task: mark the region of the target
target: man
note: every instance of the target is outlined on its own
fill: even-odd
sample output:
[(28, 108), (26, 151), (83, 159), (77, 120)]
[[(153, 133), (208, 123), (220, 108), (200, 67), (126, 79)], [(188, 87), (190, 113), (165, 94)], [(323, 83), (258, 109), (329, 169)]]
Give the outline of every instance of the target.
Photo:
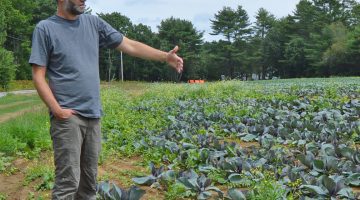
[[(99, 47), (115, 48), (130, 55), (146, 59), (166, 62), (179, 73), (183, 70), (183, 60), (175, 54), (179, 50), (177, 46), (169, 52), (164, 52), (135, 41), (129, 39), (122, 35), (103, 20), (95, 16), (83, 14), (85, 9), (85, 0), (57, 0), (57, 14), (40, 22), (36, 27), (33, 34), (32, 50), (29, 62), (32, 66), (34, 83), (39, 95), (48, 107), (50, 111), (51, 125), (50, 133), (53, 142), (55, 170), (55, 183), (52, 194), (52, 199), (78, 199), (91, 200), (96, 198), (96, 182), (98, 158), (101, 146), (100, 125), (100, 118), (102, 114), (99, 91), (100, 84), (98, 67), (99, 59)], [(49, 82), (46, 82), (46, 74)]]

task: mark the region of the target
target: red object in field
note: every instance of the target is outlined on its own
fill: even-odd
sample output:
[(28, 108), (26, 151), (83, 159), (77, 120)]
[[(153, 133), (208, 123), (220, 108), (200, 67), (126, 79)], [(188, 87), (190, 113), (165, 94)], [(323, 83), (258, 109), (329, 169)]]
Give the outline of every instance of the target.
[(200, 83), (201, 84), (205, 83), (205, 80), (188, 80), (188, 83), (192, 84), (196, 83)]

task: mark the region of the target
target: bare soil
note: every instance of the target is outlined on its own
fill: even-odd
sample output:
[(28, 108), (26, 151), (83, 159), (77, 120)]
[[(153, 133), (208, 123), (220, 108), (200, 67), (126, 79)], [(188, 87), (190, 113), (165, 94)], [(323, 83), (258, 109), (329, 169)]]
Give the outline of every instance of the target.
[[(98, 168), (98, 175), (101, 176), (108, 174), (116, 175), (117, 174), (123, 174), (127, 172), (132, 171), (142, 172), (146, 174), (150, 174), (149, 170), (142, 166), (139, 166), (139, 164), (142, 160), (141, 157), (131, 157), (133, 158), (113, 159), (108, 160)], [(163, 192), (153, 188), (146, 186), (138, 186), (142, 189), (146, 191), (145, 195), (140, 199), (145, 200), (149, 200), (151, 199), (156, 200), (154, 199), (159, 200), (164, 199), (164, 194)], [(112, 180), (111, 176), (109, 181), (114, 183), (119, 187), (128, 189), (130, 187), (129, 186), (125, 184), (118, 179), (114, 178)], [(131, 178), (135, 178), (130, 176), (127, 176), (124, 178), (129, 179), (125, 182), (131, 182)]]
[(16, 106), (29, 103), (32, 102), (39, 102), (36, 100), (29, 100), (25, 101), (21, 101), (8, 104), (4, 105), (0, 105), (0, 109), (3, 109)]
[(240, 147), (245, 148), (251, 148), (252, 146), (257, 147), (261, 146), (260, 145), (259, 142), (245, 142), (240, 139), (226, 138), (225, 141), (228, 142), (233, 142), (237, 143)]
[(37, 105), (31, 108), (24, 109), (16, 112), (8, 113), (1, 115), (0, 116), (0, 123), (6, 122), (7, 121), (11, 119), (13, 119), (22, 115), (29, 112), (33, 112), (41, 109), (44, 109), (44, 105)]
[[(6, 195), (8, 200), (25, 200), (29, 198), (29, 193), (34, 193), (34, 197), (38, 197), (41, 195), (44, 197), (50, 197), (50, 191), (37, 191), (34, 189), (38, 182), (39, 181), (35, 181), (26, 186), (24, 184), (27, 170), (33, 165), (35, 161), (33, 159), (32, 161), (24, 158), (19, 158), (12, 162), (12, 167), (16, 168), (15, 172), (10, 174), (4, 173), (0, 173), (0, 193)], [(46, 152), (41, 154), (38, 160), (42, 164), (50, 165), (48, 157), (52, 154), (50, 152)]]
[[(33, 193), (35, 198), (41, 196), (50, 199), (51, 194), (51, 190), (43, 191), (35, 191), (35, 185), (39, 184), (39, 180), (35, 180), (25, 187), (24, 183), (26, 175), (26, 171), (32, 166), (38, 164), (52, 166), (53, 154), (50, 150), (47, 152), (42, 152), (38, 160), (30, 160), (23, 158), (19, 158), (12, 162), (12, 166), (17, 169), (12, 174), (0, 173), (0, 194), (6, 195), (8, 200), (25, 200), (29, 198), (29, 193)], [(132, 176), (130, 172), (141, 172), (145, 174), (149, 174), (149, 168), (139, 165), (142, 161), (142, 157), (133, 157), (129, 158), (114, 158), (108, 159), (98, 167), (98, 177), (109, 175), (110, 182), (114, 183), (120, 187), (128, 189), (130, 186)], [(164, 192), (158, 190), (147, 186), (141, 186), (139, 187), (147, 192), (143, 195), (142, 200), (158, 200), (165, 199)], [(246, 143), (242, 142), (241, 145), (245, 148), (257, 145), (254, 143)], [(359, 194), (360, 192), (360, 187), (352, 187), (354, 193)], [(120, 175), (123, 179), (118, 179)], [(224, 192), (227, 188), (222, 188)], [(126, 183), (122, 182), (126, 179)]]
[[(35, 199), (40, 196), (44, 197), (47, 199), (51, 199), (51, 190), (41, 191), (36, 191), (35, 187), (40, 183), (40, 179), (37, 179), (29, 184), (25, 186), (24, 184), (27, 171), (29, 168), (35, 165), (44, 165), (53, 166), (52, 159), (53, 161), (53, 156), (51, 151), (41, 153), (39, 158), (35, 160), (30, 160), (23, 158), (19, 158), (12, 162), (12, 167), (16, 168), (15, 172), (11, 174), (4, 173), (0, 173), (0, 194), (7, 196), (7, 200), (24, 200), (29, 199), (29, 193), (33, 193)], [(118, 177), (122, 174), (126, 180), (126, 182), (132, 182), (130, 178), (135, 178), (130, 176), (124, 174), (124, 173), (131, 172), (142, 172), (148, 175), (149, 171), (146, 167), (138, 165), (142, 161), (141, 157), (131, 157), (133, 158), (115, 159), (110, 159), (106, 160), (103, 164), (99, 166), (98, 171), (98, 175), (99, 177), (103, 176), (107, 174), (110, 175), (109, 181), (113, 183), (122, 188), (127, 189), (131, 187), (127, 184), (124, 184)], [(138, 186), (142, 189), (146, 191), (145, 195), (142, 198), (142, 200), (159, 200), (164, 199), (164, 193), (156, 189), (145, 186)]]

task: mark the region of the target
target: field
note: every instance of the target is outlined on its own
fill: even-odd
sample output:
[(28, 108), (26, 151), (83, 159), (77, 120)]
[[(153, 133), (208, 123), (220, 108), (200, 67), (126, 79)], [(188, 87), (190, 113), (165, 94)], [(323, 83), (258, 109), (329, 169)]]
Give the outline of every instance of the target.
[[(99, 165), (99, 199), (116, 195), (124, 196), (127, 192), (134, 200), (141, 196), (145, 199), (300, 199), (308, 198), (319, 199), (357, 199), (360, 182), (360, 152), (358, 148), (360, 129), (360, 78), (302, 79), (245, 82), (233, 81), (199, 84), (170, 84), (156, 83), (150, 84), (133, 82), (105, 84), (102, 87), (102, 101), (105, 114), (102, 120), (103, 148)], [(0, 199), (48, 199), (54, 178), (47, 111), (43, 106), (30, 112), (23, 112), (19, 118), (0, 121)], [(24, 106), (40, 102), (36, 96), (11, 96), (0, 98), (0, 118)]]

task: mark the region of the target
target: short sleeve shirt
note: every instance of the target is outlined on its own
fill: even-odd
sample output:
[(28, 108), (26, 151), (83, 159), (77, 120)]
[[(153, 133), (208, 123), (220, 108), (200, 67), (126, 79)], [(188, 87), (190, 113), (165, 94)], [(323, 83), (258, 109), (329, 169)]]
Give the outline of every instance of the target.
[(35, 28), (33, 34), (31, 55), (29, 61), (30, 64), (46, 67), (46, 72), (50, 88), (60, 106), (67, 109), (72, 109), (82, 116), (92, 118), (101, 118), (102, 112), (100, 96), (99, 59), (99, 48), (103, 47), (110, 48), (115, 48), (123, 41), (123, 36), (102, 19), (92, 15), (82, 14), (75, 20), (68, 20), (55, 15), (47, 19), (40, 22)]

